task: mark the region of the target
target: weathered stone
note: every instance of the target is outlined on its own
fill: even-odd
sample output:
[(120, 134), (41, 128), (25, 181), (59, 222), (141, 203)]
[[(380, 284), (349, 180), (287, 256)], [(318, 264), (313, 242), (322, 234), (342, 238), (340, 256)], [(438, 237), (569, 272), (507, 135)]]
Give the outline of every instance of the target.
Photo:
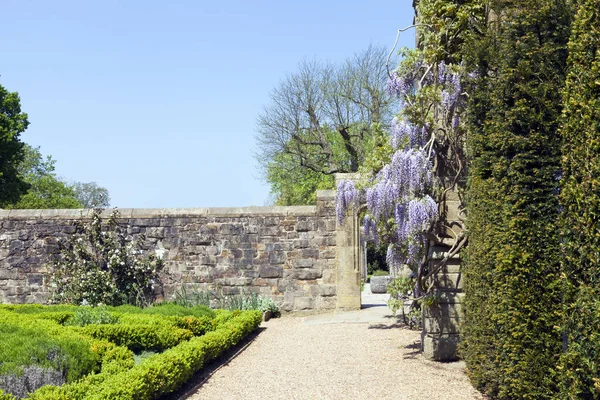
[[(264, 207), (197, 209), (122, 209), (120, 223), (130, 239), (146, 236), (144, 251), (161, 255), (165, 263), (162, 292), (166, 299), (185, 282), (206, 285), (221, 285), (224, 294), (248, 293), (253, 292), (278, 297), (283, 309), (293, 310), (320, 307), (331, 309), (336, 303), (336, 216), (332, 192), (325, 192), (325, 198), (318, 197), (318, 206), (284, 207)], [(43, 281), (46, 267), (58, 250), (58, 238), (66, 237), (74, 232), (75, 222), (90, 216), (89, 211), (77, 212), (54, 210), (33, 211), (10, 210), (0, 214), (0, 259), (0, 299), (13, 302), (46, 300), (49, 294)], [(111, 213), (105, 212), (103, 219)]]
[(432, 317), (424, 317), (423, 319), (424, 331), (428, 334), (454, 334), (460, 332), (460, 318), (456, 317), (440, 317), (436, 318)]
[(322, 285), (318, 286), (318, 291), (319, 295), (327, 297), (331, 296), (335, 296), (336, 292), (336, 288), (335, 285)]
[(370, 283), (371, 292), (379, 294), (383, 293), (387, 293), (387, 287), (390, 282), (391, 282), (392, 278), (391, 276), (371, 276)]
[(295, 271), (295, 275), (297, 279), (302, 280), (312, 280), (317, 279), (322, 277), (322, 272), (321, 270), (309, 269), (300, 269)]
[(283, 276), (283, 268), (279, 267), (271, 266), (260, 266), (259, 269), (259, 276), (262, 278), (278, 278)]
[(446, 362), (458, 360), (458, 354), (457, 350), (460, 339), (460, 334), (452, 334), (432, 335), (422, 334), (422, 344), (423, 354), (426, 359), (430, 360)]
[(295, 262), (295, 266), (298, 268), (312, 268), (315, 263), (313, 259), (307, 258), (309, 259), (297, 259)]
[(295, 297), (294, 300), (294, 309), (297, 310), (306, 310), (313, 309), (314, 307), (314, 299), (310, 297)]

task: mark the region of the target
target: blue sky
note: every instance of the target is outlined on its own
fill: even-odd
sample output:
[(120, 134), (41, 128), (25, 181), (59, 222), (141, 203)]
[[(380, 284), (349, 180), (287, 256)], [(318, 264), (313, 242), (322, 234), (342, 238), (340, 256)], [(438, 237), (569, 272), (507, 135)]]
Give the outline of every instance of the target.
[[(261, 180), (253, 154), (255, 148), (256, 118), (269, 99), (269, 93), (287, 73), (293, 72), (303, 58), (340, 62), (372, 44), (392, 48), (398, 28), (412, 24), (413, 12), (410, 0), (372, 2), (315, 0), (293, 1), (131, 1), (102, 0), (90, 1), (2, 0), (0, 84), (20, 94), (23, 112), (28, 113), (31, 124), (21, 139), (56, 159), (56, 172), (67, 181), (96, 182), (110, 191), (112, 206), (150, 208), (266, 205), (269, 200), (269, 187)], [(400, 37), (400, 46), (413, 46), (414, 34), (409, 31)]]

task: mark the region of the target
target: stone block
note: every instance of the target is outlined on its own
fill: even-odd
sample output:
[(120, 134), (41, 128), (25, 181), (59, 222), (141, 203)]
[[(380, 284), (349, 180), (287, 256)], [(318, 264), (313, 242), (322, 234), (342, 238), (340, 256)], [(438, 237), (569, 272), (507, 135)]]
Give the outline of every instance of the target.
[(461, 303), (447, 304), (438, 304), (431, 307), (423, 307), (423, 316), (427, 318), (428, 317), (443, 318), (461, 318), (463, 315), (463, 311)]
[(371, 292), (374, 293), (378, 294), (387, 293), (387, 287), (393, 278), (390, 276), (372, 276), (370, 280), (370, 284)]
[(337, 295), (336, 294), (336, 286), (334, 285), (319, 285), (318, 288), (318, 294), (321, 296), (328, 297)]
[(269, 254), (269, 263), (275, 265), (281, 264), (285, 263), (286, 259), (286, 256), (284, 252), (280, 251), (274, 251)]
[(296, 231), (301, 232), (306, 232), (310, 231), (314, 229), (313, 224), (309, 221), (298, 221), (296, 225)]
[(436, 284), (440, 290), (449, 291), (457, 291), (462, 289), (463, 287), (462, 275), (459, 273), (442, 273), (444, 272), (436, 274), (433, 278), (433, 280)]
[(447, 362), (458, 360), (458, 352), (457, 350), (460, 339), (460, 334), (448, 334), (438, 335), (422, 334), (422, 345), (424, 357), (429, 360)]
[(308, 248), (309, 246), (309, 240), (307, 239), (294, 239), (293, 242), (293, 247), (296, 248), (302, 249), (304, 248)]
[(309, 269), (300, 269), (295, 271), (295, 275), (297, 279), (302, 280), (313, 280), (318, 279), (322, 277), (322, 272), (321, 270)]
[(150, 227), (146, 229), (146, 237), (151, 238), (156, 238), (161, 239), (165, 237), (165, 228), (163, 227)]
[(456, 334), (460, 333), (460, 318), (456, 317), (445, 317), (424, 317), (423, 322), (425, 332), (429, 334)]
[(293, 309), (298, 311), (302, 310), (306, 310), (313, 309), (314, 307), (314, 299), (310, 297), (294, 297)]
[(441, 304), (447, 304), (462, 303), (464, 299), (465, 293), (458, 292), (443, 292), (443, 291), (438, 293), (438, 303)]
[(283, 268), (279, 267), (265, 265), (259, 267), (259, 276), (262, 278), (278, 278), (283, 276)]
[(43, 285), (44, 279), (44, 275), (42, 274), (29, 274), (27, 277), (28, 284), (31, 285), (35, 285), (39, 286)]
[[(449, 259), (445, 265), (441, 268), (439, 272), (442, 273), (460, 273), (461, 271), (461, 260), (458, 258), (452, 258), (454, 259)], [(435, 267), (437, 263), (433, 262), (429, 264), (433, 267)]]
[(300, 268), (310, 268), (314, 266), (314, 260), (310, 258), (306, 258), (308, 259), (299, 259), (295, 260), (295, 264), (294, 262), (295, 267)]

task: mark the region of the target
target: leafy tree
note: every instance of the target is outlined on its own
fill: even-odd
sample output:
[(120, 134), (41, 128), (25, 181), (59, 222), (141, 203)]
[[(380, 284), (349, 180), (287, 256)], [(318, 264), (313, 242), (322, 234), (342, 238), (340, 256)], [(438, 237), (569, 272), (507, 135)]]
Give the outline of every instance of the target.
[(74, 189), (56, 176), (54, 165), (56, 161), (49, 156), (44, 159), (39, 149), (24, 144), (23, 148), (24, 154), (23, 160), (18, 164), (17, 168), (18, 176), (29, 185), (28, 191), (21, 196), (19, 200), (12, 204), (7, 205), (7, 208), (22, 209), (77, 208), (82, 208), (81, 204), (77, 198)]
[(563, 175), (560, 198), (563, 209), (561, 216), (564, 255), (563, 264), (565, 316), (564, 330), (567, 350), (562, 356), (558, 367), (562, 398), (579, 399), (600, 399), (600, 302), (600, 255), (598, 251), (600, 247), (600, 0), (584, 0), (578, 2), (578, 9), (573, 25), (569, 46), (568, 72), (564, 94), (563, 124), (560, 131), (562, 139), (562, 167)]
[(267, 165), (267, 179), (271, 184), (271, 193), (276, 196), (275, 204), (284, 206), (291, 205), (312, 205), (316, 204), (316, 191), (320, 190), (333, 189), (335, 185), (333, 175), (324, 174), (305, 168), (298, 168), (290, 154), (280, 153)]
[(335, 65), (313, 61), (305, 61), (300, 64), (297, 72), (289, 75), (272, 91), (270, 102), (259, 116), (257, 141), (259, 150), (256, 156), (280, 204), (307, 204), (313, 196), (312, 191), (316, 188), (324, 187), (331, 188), (333, 180), (321, 175), (331, 175), (337, 172), (356, 172), (369, 152), (373, 135), (372, 125), (377, 123), (390, 124), (395, 99), (387, 92), (386, 51), (382, 48), (369, 47), (366, 51), (359, 53), (342, 65)]
[(20, 195), (26, 191), (28, 186), (19, 175), (17, 169), (24, 156), (23, 149), (23, 144), (20, 139), (20, 134), (24, 132), (28, 126), (29, 122), (25, 113), (21, 112), (20, 103), (20, 98), (16, 92), (8, 92), (4, 87), (0, 85), (0, 207), (4, 207), (8, 204), (15, 202), (19, 199)]
[(82, 183), (84, 182), (76, 182), (73, 186), (74, 191), (77, 198), (84, 208), (109, 207), (110, 203), (110, 196), (108, 191), (106, 188), (98, 186), (97, 182)]

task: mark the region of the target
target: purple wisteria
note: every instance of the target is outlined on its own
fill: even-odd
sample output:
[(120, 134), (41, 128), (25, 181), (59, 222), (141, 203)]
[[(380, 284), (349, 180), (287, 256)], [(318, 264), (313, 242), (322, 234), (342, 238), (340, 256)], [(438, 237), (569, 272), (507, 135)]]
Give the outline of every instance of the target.
[(396, 116), (392, 119), (391, 134), (391, 145), (394, 150), (413, 148), (423, 146), (424, 137), (426, 137), (427, 131), (426, 127), (419, 128), (406, 122), (404, 119), (399, 120)]
[(336, 211), (339, 223), (341, 224), (343, 222), (345, 215), (347, 209), (358, 204), (358, 193), (353, 182), (349, 180), (341, 180), (338, 185), (335, 199), (336, 205)]
[(378, 235), (376, 222), (368, 215), (364, 215), (364, 232), (366, 236), (372, 238), (377, 246), (379, 243), (379, 239)]
[(432, 180), (431, 165), (425, 153), (422, 149), (409, 149), (407, 150), (399, 150), (394, 154), (390, 163), (385, 166), (377, 175), (374, 183), (366, 192), (367, 207), (376, 221), (389, 216), (393, 215), (395, 206), (398, 201), (403, 202), (412, 197), (422, 194), (423, 191), (431, 186)]

